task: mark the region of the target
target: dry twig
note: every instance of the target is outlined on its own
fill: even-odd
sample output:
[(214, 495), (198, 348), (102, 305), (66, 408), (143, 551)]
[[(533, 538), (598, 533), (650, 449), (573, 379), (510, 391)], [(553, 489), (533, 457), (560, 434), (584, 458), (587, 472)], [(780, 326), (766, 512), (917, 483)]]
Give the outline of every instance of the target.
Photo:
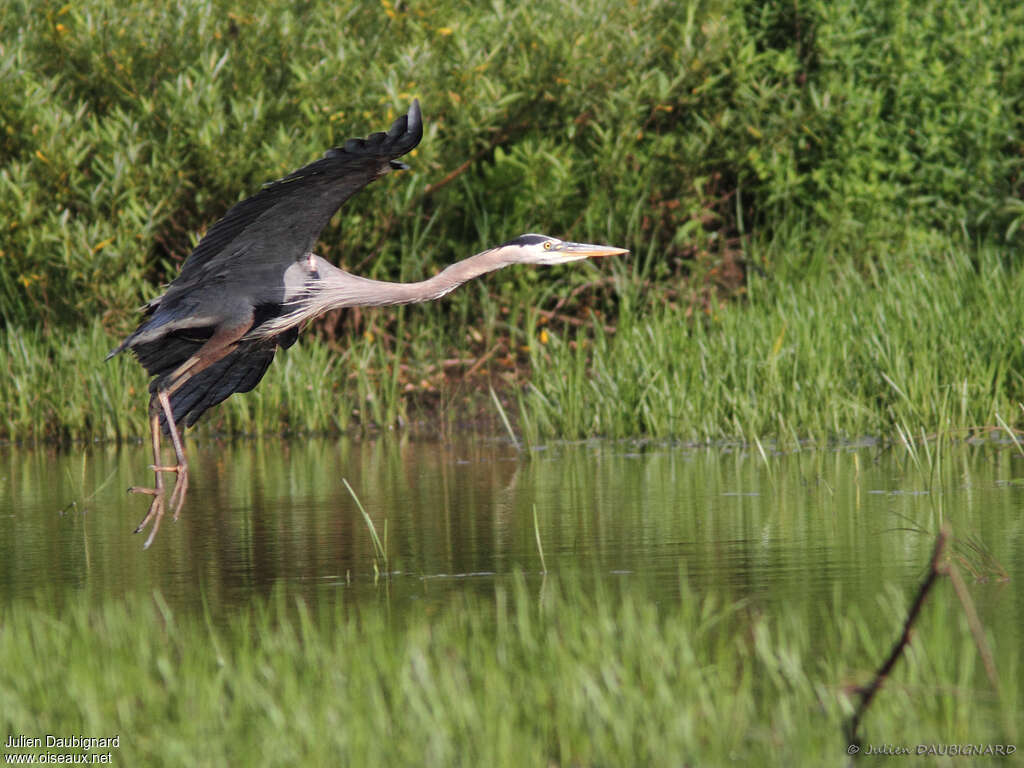
[(910, 642), (911, 631), (929, 593), (938, 577), (947, 572), (941, 563), (949, 535), (948, 526), (943, 526), (936, 539), (928, 573), (921, 585), (905, 620), (901, 634), (888, 657), (877, 671), (870, 684), (861, 690), (861, 699), (846, 728), (848, 746), (861, 747), (858, 735), (859, 724), (875, 696)]

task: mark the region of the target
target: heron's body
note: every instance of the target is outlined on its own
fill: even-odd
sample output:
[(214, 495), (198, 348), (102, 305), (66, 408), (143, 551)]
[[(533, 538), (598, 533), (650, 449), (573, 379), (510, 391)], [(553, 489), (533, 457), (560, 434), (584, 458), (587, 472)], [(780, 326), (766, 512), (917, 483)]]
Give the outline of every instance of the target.
[[(525, 235), (451, 265), (427, 281), (403, 284), (372, 280), (347, 273), (312, 252), (318, 236), (335, 212), (352, 194), (389, 171), (406, 167), (396, 160), (417, 146), (423, 134), (419, 106), (415, 100), (407, 114), (396, 120), (389, 131), (347, 141), (344, 146), (328, 150), (324, 157), (265, 187), (255, 195), (235, 205), (206, 234), (165, 292), (144, 306), (144, 317), (138, 328), (107, 357), (129, 348), (152, 377), (150, 415), (156, 476), (155, 487), (130, 489), (154, 496), (149, 512), (137, 529), (155, 521), (146, 546), (153, 540), (164, 510), (162, 472), (173, 471), (179, 477), (171, 500), (177, 517), (187, 489), (187, 462), (177, 426), (193, 424), (204, 412), (232, 394), (252, 390), (264, 375), (279, 348), (292, 346), (303, 323), (333, 308), (411, 303), (438, 299), (468, 280), (513, 263), (555, 264), (626, 251), (622, 249), (565, 242), (542, 235)], [(160, 467), (160, 427), (172, 438), (178, 463), (171, 467)]]

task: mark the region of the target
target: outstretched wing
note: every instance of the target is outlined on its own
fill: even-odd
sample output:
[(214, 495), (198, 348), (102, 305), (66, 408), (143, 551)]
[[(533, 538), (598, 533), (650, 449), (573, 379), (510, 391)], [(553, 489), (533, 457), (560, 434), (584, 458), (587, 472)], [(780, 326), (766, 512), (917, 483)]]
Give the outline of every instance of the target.
[(164, 294), (147, 303), (141, 325), (108, 355), (108, 359), (122, 350), (153, 342), (181, 330), (194, 332), (244, 323), (257, 308), (271, 306), (284, 300), (284, 270), (311, 251), (319, 235), (339, 207), (366, 184), (392, 170), (407, 167), (396, 160), (416, 147), (423, 136), (419, 102), (414, 99), (407, 114), (396, 119), (387, 133), (375, 133), (364, 139), (349, 139), (343, 146), (329, 149), (322, 158), (264, 186), (257, 194), (233, 206), (204, 236)]
[(183, 288), (225, 268), (241, 270), (270, 263), (282, 265), (282, 269), (311, 251), (321, 232), (338, 209), (350, 196), (390, 170), (404, 168), (397, 160), (417, 146), (423, 136), (419, 101), (414, 99), (407, 114), (396, 119), (387, 133), (375, 133), (364, 139), (349, 139), (343, 146), (328, 150), (322, 158), (264, 186), (258, 193), (234, 206), (212, 227), (187, 259), (172, 286)]

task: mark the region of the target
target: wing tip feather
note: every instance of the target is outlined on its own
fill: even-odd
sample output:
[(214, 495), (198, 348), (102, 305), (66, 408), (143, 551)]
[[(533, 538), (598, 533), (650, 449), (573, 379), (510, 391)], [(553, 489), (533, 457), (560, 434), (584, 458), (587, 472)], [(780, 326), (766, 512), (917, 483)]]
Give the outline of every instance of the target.
[[(393, 160), (406, 154), (418, 145), (423, 137), (422, 116), (419, 100), (414, 98), (407, 113), (397, 118), (393, 123), (387, 133), (379, 132), (371, 134), (365, 138), (351, 138), (346, 140), (342, 146), (328, 149), (324, 155), (325, 160), (346, 154), (363, 154), (372, 151), (388, 156), (389, 160)], [(391, 167), (402, 167), (403, 164), (393, 165)]]

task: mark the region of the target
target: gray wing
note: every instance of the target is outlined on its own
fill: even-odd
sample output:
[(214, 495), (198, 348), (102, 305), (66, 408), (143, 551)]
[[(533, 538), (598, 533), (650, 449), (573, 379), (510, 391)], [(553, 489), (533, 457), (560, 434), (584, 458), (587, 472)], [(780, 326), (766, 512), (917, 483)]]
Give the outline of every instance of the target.
[(193, 330), (240, 322), (259, 307), (283, 301), (285, 269), (311, 251), (323, 229), (343, 202), (370, 182), (392, 170), (407, 167), (396, 160), (413, 149), (423, 137), (419, 101), (414, 99), (407, 114), (396, 119), (387, 133), (375, 133), (364, 139), (350, 139), (340, 147), (329, 149), (322, 158), (264, 186), (258, 193), (234, 205), (204, 236), (164, 294), (147, 303), (141, 325), (108, 355), (108, 359), (122, 350), (154, 341), (178, 330)]
[(387, 133), (375, 133), (364, 139), (349, 139), (343, 146), (328, 150), (322, 158), (264, 186), (258, 193), (234, 206), (208, 232), (185, 262), (172, 287), (187, 286), (203, 280), (206, 275), (227, 269), (240, 270), (274, 264), (283, 269), (312, 250), (321, 232), (342, 204), (370, 182), (391, 170), (406, 167), (395, 160), (416, 147), (423, 136), (419, 101), (414, 99), (407, 114), (396, 119)]

